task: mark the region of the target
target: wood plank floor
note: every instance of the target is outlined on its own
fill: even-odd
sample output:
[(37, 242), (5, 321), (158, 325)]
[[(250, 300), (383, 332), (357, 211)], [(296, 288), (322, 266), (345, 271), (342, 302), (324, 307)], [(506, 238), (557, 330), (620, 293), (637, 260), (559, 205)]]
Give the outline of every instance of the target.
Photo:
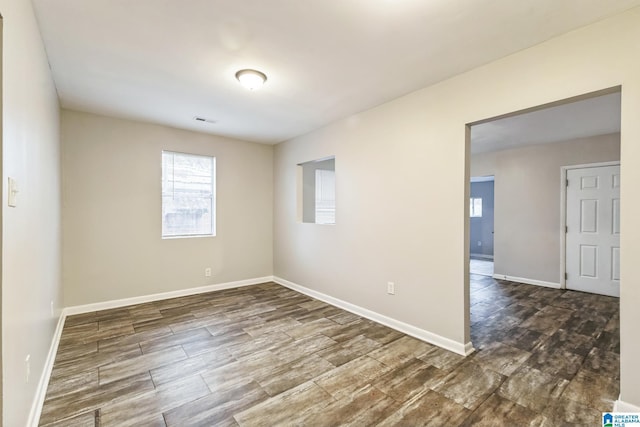
[(41, 426), (256, 426), (297, 425), (305, 426), (370, 425), (445, 426), (468, 425), (598, 425), (601, 411), (610, 410), (618, 394), (619, 370), (619, 344), (618, 299), (495, 281), (489, 277), (472, 276), (471, 307), (473, 343), (479, 351), (465, 358), (272, 283), (162, 301), (67, 317), (40, 421)]

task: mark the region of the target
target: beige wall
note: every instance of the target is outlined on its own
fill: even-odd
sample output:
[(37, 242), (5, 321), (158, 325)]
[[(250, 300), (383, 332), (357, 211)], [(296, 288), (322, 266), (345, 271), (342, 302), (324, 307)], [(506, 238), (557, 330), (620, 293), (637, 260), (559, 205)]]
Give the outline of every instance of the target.
[[(22, 426), (26, 425), (51, 342), (61, 304), (60, 197), (59, 124), (57, 95), (49, 72), (47, 60), (30, 0), (0, 0), (0, 12), (3, 16), (4, 29), (3, 42), (3, 168), (2, 185), (5, 189), (2, 202), (3, 224), (2, 280), (3, 418), (4, 426)], [(7, 208), (6, 192), (7, 176), (17, 179), (19, 191), (17, 208)], [(25, 359), (30, 354), (31, 374), (27, 383)], [(53, 303), (55, 314), (50, 312)]]
[[(626, 13), (570, 33), (367, 111), (336, 122), (309, 134), (278, 145), (275, 158), (274, 271), (277, 276), (394, 318), (463, 344), (469, 340), (468, 301), (468, 149), (466, 124), (622, 84), (622, 109), (621, 154), (623, 183), (640, 182), (640, 57), (636, 54), (640, 35), (640, 8)], [(640, 299), (640, 272), (633, 266), (640, 255), (640, 205), (633, 195), (634, 185), (622, 186), (622, 204), (621, 367), (621, 398), (640, 406), (640, 345), (634, 329), (640, 322), (640, 313), (635, 306)], [(331, 228), (296, 222), (296, 164), (334, 154), (340, 161), (337, 177), (337, 224)], [(385, 291), (387, 280), (396, 282), (396, 294), (390, 297)]]
[[(149, 124), (63, 110), (61, 124), (63, 151), (63, 275), (66, 306), (70, 306), (152, 294), (272, 275), (273, 147)], [(168, 150), (213, 156), (217, 157), (217, 237), (161, 239), (161, 150)], [(205, 278), (203, 270), (212, 267), (213, 277)]]
[(494, 273), (498, 274), (559, 284), (560, 280), (561, 198), (561, 166), (620, 160), (620, 134), (611, 134), (575, 140), (472, 155), (470, 176), (495, 175), (494, 234)]

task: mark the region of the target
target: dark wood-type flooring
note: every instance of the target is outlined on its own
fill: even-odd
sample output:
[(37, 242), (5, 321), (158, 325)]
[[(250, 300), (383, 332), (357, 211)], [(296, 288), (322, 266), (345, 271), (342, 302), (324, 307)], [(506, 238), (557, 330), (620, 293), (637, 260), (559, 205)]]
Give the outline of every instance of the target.
[(472, 276), (471, 302), (472, 337), (477, 353), (465, 358), (272, 283), (156, 302), (67, 317), (40, 421), (41, 426), (265, 426), (289, 425), (310, 426), (367, 425), (446, 426), (469, 425), (504, 426), (547, 425), (599, 425), (601, 411), (610, 410), (619, 392), (619, 320), (618, 299), (498, 281), (488, 277)]

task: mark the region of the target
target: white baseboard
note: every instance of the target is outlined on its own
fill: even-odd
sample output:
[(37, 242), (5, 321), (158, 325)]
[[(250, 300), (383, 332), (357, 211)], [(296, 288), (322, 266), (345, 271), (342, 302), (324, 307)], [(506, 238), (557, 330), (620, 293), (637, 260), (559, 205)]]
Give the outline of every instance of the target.
[(36, 393), (34, 399), (29, 415), (27, 426), (34, 427), (38, 426), (46, 394), (56, 355), (66, 316), (64, 310), (62, 310), (56, 326), (44, 367), (36, 389)]
[(549, 282), (533, 279), (524, 278), (505, 275), (499, 274), (493, 274), (493, 279), (505, 280), (519, 283), (535, 285), (540, 286), (557, 289), (561, 289), (560, 283)]
[(619, 399), (614, 402), (614, 406), (613, 411), (616, 412), (633, 412), (640, 413), (640, 407), (623, 401)]
[(273, 276), (267, 276), (256, 278), (205, 286), (153, 294), (121, 299), (83, 305), (71, 306), (64, 309), (66, 315), (72, 315), (128, 306), (172, 298), (187, 296), (240, 287), (244, 286), (255, 285), (273, 281)]
[(421, 340), (435, 345), (464, 356), (471, 354), (474, 350), (471, 342), (464, 344), (458, 342), (389, 317), (328, 295), (305, 287), (276, 276), (273, 281), (286, 287), (337, 307), (384, 325)]
[(463, 344), (372, 311), (274, 276), (263, 277), (218, 284), (129, 298), (75, 306), (66, 307), (62, 311), (55, 330), (42, 374), (38, 384), (34, 401), (31, 408), (27, 426), (32, 427), (37, 427), (38, 425), (56, 355), (65, 321), (67, 316), (121, 307), (166, 299), (246, 286), (271, 282), (275, 282), (289, 288), (384, 325), (424, 341), (465, 356), (471, 354), (474, 350), (471, 342)]
[(35, 397), (29, 415), (27, 426), (32, 427), (38, 426), (51, 374), (65, 321), (67, 316), (120, 307), (178, 297), (210, 292), (215, 291), (265, 283), (274, 281), (272, 275), (263, 277), (205, 286), (142, 296), (76, 306), (67, 307), (62, 310), (51, 344), (49, 352), (45, 361), (45, 365), (37, 388)]

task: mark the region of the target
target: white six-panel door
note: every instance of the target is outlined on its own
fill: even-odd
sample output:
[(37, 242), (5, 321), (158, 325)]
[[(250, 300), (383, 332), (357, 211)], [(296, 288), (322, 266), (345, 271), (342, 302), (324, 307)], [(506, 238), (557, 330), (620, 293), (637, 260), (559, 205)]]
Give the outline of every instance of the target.
[(570, 289), (619, 297), (620, 289), (620, 165), (567, 170), (566, 219), (566, 287)]

